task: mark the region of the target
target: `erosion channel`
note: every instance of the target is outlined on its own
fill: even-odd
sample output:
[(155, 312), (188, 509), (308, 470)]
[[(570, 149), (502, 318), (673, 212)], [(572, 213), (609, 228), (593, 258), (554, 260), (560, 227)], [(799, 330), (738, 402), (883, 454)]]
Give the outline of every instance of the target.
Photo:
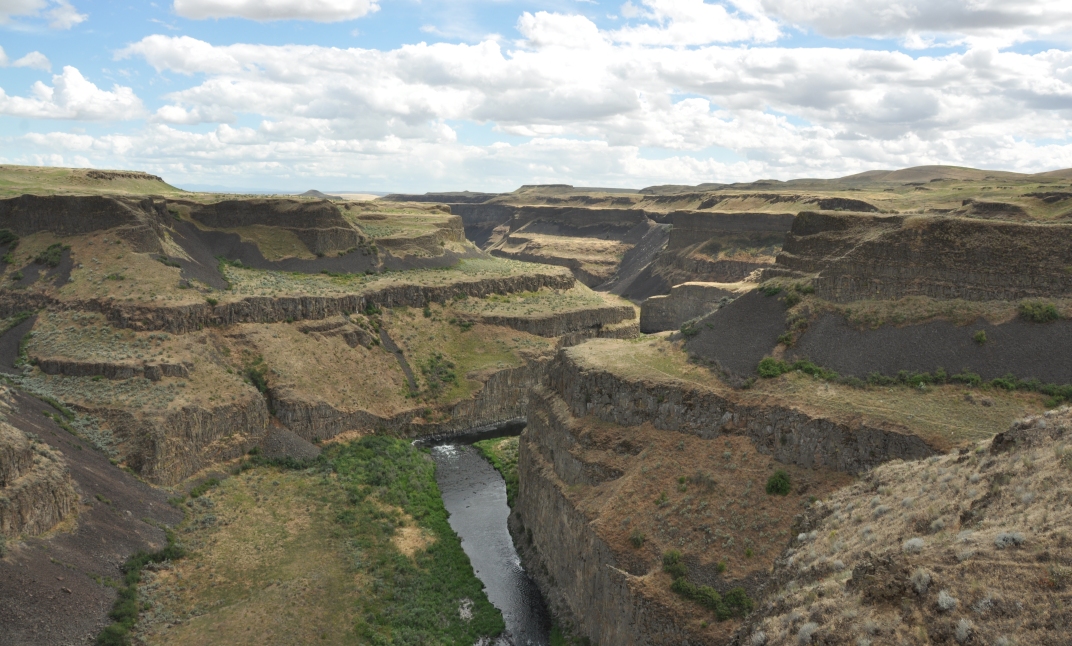
[(502, 613), (507, 627), (506, 638), (496, 643), (520, 646), (545, 646), (550, 643), (551, 620), (541, 593), (523, 568), (507, 527), (509, 512), (506, 485), (502, 476), (470, 443), (477, 441), (521, 432), (523, 425), (519, 424), (508, 428), (453, 437), (432, 446), (432, 456), (436, 464), (436, 478), (451, 526), (461, 539), (463, 549), (470, 559), (476, 575), (484, 585), (489, 599)]

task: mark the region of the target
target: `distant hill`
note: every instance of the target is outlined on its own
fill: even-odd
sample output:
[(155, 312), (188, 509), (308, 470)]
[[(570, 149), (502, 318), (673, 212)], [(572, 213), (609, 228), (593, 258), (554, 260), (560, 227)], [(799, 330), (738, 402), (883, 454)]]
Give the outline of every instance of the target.
[(89, 194), (177, 196), (186, 192), (168, 184), (160, 177), (139, 171), (0, 165), (0, 197), (10, 197), (24, 194), (49, 195), (85, 195)]
[(342, 201), (344, 198), (340, 196), (326, 194), (318, 190), (312, 189), (300, 194), (300, 197), (307, 197), (337, 201)]

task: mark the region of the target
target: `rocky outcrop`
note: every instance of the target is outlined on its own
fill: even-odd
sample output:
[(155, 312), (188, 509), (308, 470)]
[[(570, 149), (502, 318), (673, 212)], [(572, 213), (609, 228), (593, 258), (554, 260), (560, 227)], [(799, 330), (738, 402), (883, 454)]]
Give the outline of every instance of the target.
[(18, 197), (0, 200), (0, 228), (7, 228), (21, 237), (46, 231), (61, 237), (87, 234), (115, 228), (115, 234), (127, 241), (136, 252), (162, 252), (160, 241), (164, 234), (164, 228), (169, 219), (165, 201), (160, 199), (93, 196), (45, 196), (23, 195)]
[(602, 328), (636, 319), (636, 309), (630, 305), (605, 305), (581, 310), (553, 313), (542, 316), (523, 316), (483, 315), (478, 318), (481, 323), (508, 327), (539, 336), (554, 337), (579, 333), (586, 338), (598, 337)]
[(31, 357), (31, 361), (39, 367), (44, 374), (78, 377), (102, 376), (108, 379), (116, 380), (129, 379), (135, 377), (143, 377), (152, 381), (158, 381), (164, 377), (190, 378), (190, 366), (179, 363), (139, 364), (125, 363), (88, 362), (57, 358), (49, 358)]
[(174, 484), (208, 466), (241, 456), (260, 441), (267, 429), (269, 414), (265, 400), (258, 393), (249, 392), (234, 402), (209, 408), (198, 405), (188, 405), (159, 412), (151, 411), (140, 412), (108, 408), (82, 409), (100, 420), (124, 446), (127, 464), (144, 478), (158, 484)]
[(217, 229), (229, 229), (255, 225), (271, 226), (292, 232), (314, 253), (321, 254), (348, 250), (359, 245), (365, 238), (344, 218), (336, 205), (329, 200), (255, 199), (240, 200), (229, 200), (208, 204), (189, 202), (182, 203), (189, 211), (190, 217), (204, 226)]
[(548, 387), (560, 396), (575, 416), (593, 415), (606, 422), (627, 426), (651, 423), (656, 428), (708, 437), (724, 434), (748, 436), (759, 452), (770, 455), (780, 462), (807, 467), (824, 467), (851, 473), (859, 473), (891, 459), (916, 459), (934, 454), (936, 450), (919, 437), (896, 429), (882, 428), (860, 422), (849, 423), (812, 415), (781, 404), (742, 403), (734, 398), (690, 383), (627, 379), (597, 366), (587, 366), (572, 348), (562, 350), (548, 372)]
[(56, 308), (100, 312), (113, 326), (138, 330), (164, 330), (178, 335), (211, 326), (219, 326), (240, 323), (269, 323), (326, 318), (365, 310), (370, 303), (380, 307), (422, 307), (429, 302), (444, 302), (457, 296), (484, 297), (491, 295), (543, 289), (571, 289), (576, 281), (568, 271), (549, 270), (544, 272), (505, 277), (460, 281), (444, 285), (402, 284), (366, 292), (336, 296), (318, 296), (248, 297), (238, 301), (213, 305), (205, 303), (175, 306), (140, 304), (109, 299), (63, 300), (8, 291), (0, 292), (0, 313), (10, 315), (21, 311), (47, 306)]
[(707, 642), (674, 620), (674, 614), (655, 600), (640, 593), (641, 579), (628, 571), (629, 565), (622, 562), (598, 534), (590, 519), (568, 496), (569, 487), (592, 482), (592, 478), (563, 445), (572, 441), (569, 431), (568, 413), (547, 390), (537, 389), (531, 395), (527, 426), (519, 445), (519, 494), (510, 518), (510, 528), (527, 571), (534, 578), (560, 622), (566, 623), (598, 645), (672, 645)]
[(77, 500), (68, 466), (62, 457), (45, 445), (32, 441), (24, 432), (5, 422), (0, 422), (0, 537), (12, 537), (20, 535), (36, 535), (49, 530), (75, 510)]
[(799, 214), (777, 260), (778, 268), (799, 274), (819, 274), (814, 284), (819, 297), (839, 302), (863, 299), (897, 299), (909, 296), (927, 296), (940, 299), (999, 300), (1062, 296), (1072, 291), (1072, 275), (1066, 270), (1072, 263), (1072, 224), (1034, 224), (938, 216), (875, 216), (804, 212)]
[(641, 333), (651, 333), (679, 329), (684, 322), (706, 314), (733, 299), (737, 294), (719, 283), (688, 282), (672, 287), (670, 295), (649, 297), (641, 306), (640, 329)]

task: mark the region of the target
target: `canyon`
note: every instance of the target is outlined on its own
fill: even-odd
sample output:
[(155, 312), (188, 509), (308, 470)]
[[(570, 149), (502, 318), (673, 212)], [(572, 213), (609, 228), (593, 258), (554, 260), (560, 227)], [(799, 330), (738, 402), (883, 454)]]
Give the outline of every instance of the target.
[[(1028, 567), (1063, 591), (1061, 522), (1030, 520), (1060, 499), (1041, 493), (1045, 474), (1062, 466), (1066, 412), (1044, 413), (1072, 400), (1067, 362), (1072, 246), (1060, 173), (1034, 176), (927, 167), (838, 179), (618, 190), (529, 185), (507, 194), (449, 193), (392, 196), (364, 202), (297, 196), (265, 198), (185, 193), (150, 175), (71, 172), (49, 192), (28, 188), (1, 199), (0, 368), (6, 375), (0, 435), (0, 620), (18, 643), (89, 642), (117, 626), (150, 643), (185, 643), (217, 617), (242, 635), (241, 600), (193, 610), (175, 605), (179, 576), (202, 577), (165, 556), (133, 590), (185, 616), (137, 612), (129, 625), (107, 619), (116, 590), (97, 581), (122, 579), (127, 557), (163, 553), (185, 540), (198, 547), (194, 559), (234, 578), (214, 544), (235, 545), (244, 522), (275, 528), (316, 508), (310, 527), (331, 527), (333, 510), (359, 508), (384, 529), (376, 548), (405, 559), (458, 558), (457, 539), (426, 519), (442, 513), (412, 490), (402, 496), (370, 469), (393, 455), (427, 483), (424, 462), (383, 439), (445, 439), (508, 423), (525, 423), (516, 451), (518, 488), (507, 523), (523, 565), (546, 599), (561, 640), (602, 644), (771, 644), (875, 637), (864, 617), (903, 640), (922, 631), (952, 639), (957, 623), (916, 587), (914, 569), (946, 584), (939, 548), (905, 549), (909, 539), (950, 550), (966, 530), (989, 546), (1001, 530), (1019, 531), (1046, 560), (999, 559), (1002, 568)], [(1031, 510), (988, 515), (1006, 481), (983, 473), (995, 466), (1024, 480), (1014, 494)], [(974, 635), (1014, 634), (1011, 615), (974, 613)], [(966, 464), (993, 481), (988, 488), (941, 478)], [(247, 497), (271, 497), (278, 519), (248, 518)], [(359, 587), (347, 591), (378, 600), (379, 589), (363, 580), (370, 562), (352, 556)], [(489, 627), (497, 610), (472, 592), (467, 606)], [(1052, 640), (1062, 621), (1056, 614), (1032, 632), (1039, 644)], [(873, 592), (875, 573), (892, 569), (899, 592)], [(476, 635), (465, 611), (453, 612), (450, 635)], [(887, 606), (907, 595), (920, 607), (896, 619)], [(850, 618), (823, 600), (845, 596), (858, 611)], [(21, 600), (15, 588), (28, 585), (49, 603)], [(937, 483), (914, 494), (908, 489), (918, 474)], [(360, 632), (379, 630), (338, 609)], [(342, 555), (348, 547), (328, 541), (316, 549)], [(109, 553), (97, 551), (94, 537), (108, 538)], [(50, 550), (68, 565), (45, 564)], [(939, 505), (939, 491), (960, 497)]]

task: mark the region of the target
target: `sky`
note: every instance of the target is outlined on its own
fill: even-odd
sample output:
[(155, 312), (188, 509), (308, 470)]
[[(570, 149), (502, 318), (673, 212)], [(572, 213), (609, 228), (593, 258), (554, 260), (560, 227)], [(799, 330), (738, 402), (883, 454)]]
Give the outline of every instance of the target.
[(421, 0), (164, 0), (149, 3), (76, 0), (0, 0), (0, 163), (145, 170), (183, 188), (233, 190), (510, 191), (522, 184), (547, 183), (616, 187), (842, 176), (867, 170), (934, 164), (1033, 172), (1072, 167), (1072, 3), (1068, 0)]

